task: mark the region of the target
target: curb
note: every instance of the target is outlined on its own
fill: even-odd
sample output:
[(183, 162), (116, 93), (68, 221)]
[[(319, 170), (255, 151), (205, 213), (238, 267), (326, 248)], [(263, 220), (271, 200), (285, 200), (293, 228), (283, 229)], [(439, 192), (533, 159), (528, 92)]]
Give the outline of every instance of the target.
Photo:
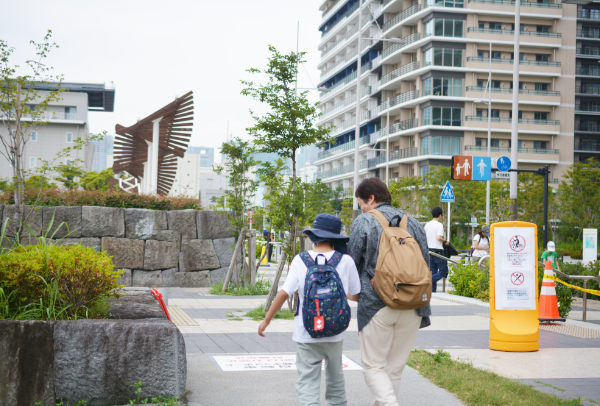
[(447, 293), (433, 293), (432, 298), (455, 303), (489, 309), (489, 303), (483, 302), (479, 299), (465, 297), (454, 295)]

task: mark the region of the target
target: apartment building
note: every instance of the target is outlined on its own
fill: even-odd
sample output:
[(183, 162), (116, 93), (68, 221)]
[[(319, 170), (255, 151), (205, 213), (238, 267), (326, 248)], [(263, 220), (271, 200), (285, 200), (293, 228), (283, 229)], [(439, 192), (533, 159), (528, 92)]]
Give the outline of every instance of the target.
[(196, 154), (200, 155), (200, 167), (212, 168), (214, 161), (214, 148), (210, 147), (194, 146), (189, 146), (187, 150), (187, 154)]
[(105, 170), (112, 167), (113, 162), (114, 150), (114, 136), (108, 135), (104, 136), (102, 140), (92, 141), (94, 145), (93, 161), (91, 170), (98, 172)]
[[(583, 122), (580, 114), (585, 97), (578, 91), (576, 100), (575, 79), (584, 86), (583, 78), (575, 77), (575, 66), (585, 66), (579, 49), (598, 40), (598, 31), (587, 30), (585, 41), (578, 35), (586, 26), (578, 15), (600, 17), (584, 7), (600, 7), (558, 3), (554, 0), (521, 1), (520, 55), (514, 56), (514, 2), (501, 0), (383, 0), (326, 0), (319, 5), (323, 15), (321, 30), (320, 86), (328, 87), (320, 96), (322, 115), (318, 124), (327, 127), (333, 126), (334, 144), (322, 145), (316, 164), (319, 169), (317, 177), (333, 187), (352, 188), (354, 165), (359, 14), (362, 21), (362, 45), (360, 60), (360, 179), (375, 176), (392, 179), (426, 174), (433, 165), (449, 165), (452, 155), (487, 155), (488, 106), (482, 102), (487, 83), (491, 58), (492, 131), (491, 138), (491, 156), (510, 155), (511, 147), (518, 147), (518, 167), (536, 169), (543, 165), (550, 165), (552, 183), (558, 183), (567, 167), (576, 159), (588, 155), (574, 153), (578, 140), (584, 140), (576, 128), (596, 128), (596, 121)], [(519, 146), (511, 146), (512, 96), (517, 85), (519, 93)], [(511, 83), (515, 58), (519, 62), (520, 82), (515, 86)], [(598, 71), (598, 48), (595, 49), (594, 67)], [(398, 38), (403, 42), (381, 41), (382, 38)]]
[[(114, 112), (115, 87), (111, 85), (84, 83), (62, 83), (61, 87), (67, 90), (61, 94), (61, 100), (50, 103), (44, 117), (49, 123), (39, 127), (28, 136), (24, 152), (24, 169), (34, 169), (40, 166), (42, 160), (53, 161), (59, 152), (75, 145), (74, 140), (80, 137), (86, 139), (90, 131), (89, 126), (88, 111), (95, 111)], [(93, 145), (90, 141), (84, 150), (74, 150), (69, 157), (61, 158), (60, 162), (53, 163), (66, 163), (70, 160), (79, 159), (84, 160), (84, 170), (92, 170), (94, 151)], [(0, 178), (9, 178), (13, 176), (11, 164), (0, 154)], [(39, 97), (43, 100), (54, 84), (39, 83), (35, 87), (39, 92)], [(0, 128), (0, 133), (4, 136), (9, 132), (3, 124)], [(26, 121), (32, 118), (24, 117)]]

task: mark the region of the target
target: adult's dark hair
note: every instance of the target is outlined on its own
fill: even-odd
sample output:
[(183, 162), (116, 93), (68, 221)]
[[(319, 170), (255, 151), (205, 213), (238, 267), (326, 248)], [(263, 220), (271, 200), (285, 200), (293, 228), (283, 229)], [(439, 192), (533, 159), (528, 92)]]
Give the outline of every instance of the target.
[(386, 184), (382, 180), (377, 177), (372, 177), (364, 180), (359, 184), (355, 192), (355, 196), (365, 201), (369, 200), (371, 195), (373, 195), (377, 203), (391, 203), (392, 198)]
[(476, 235), (479, 235), (480, 237), (480, 243), (484, 238), (489, 241), (489, 239), (485, 234), (482, 228)]
[(437, 218), (441, 215), (443, 215), (443, 210), (441, 207), (437, 206), (431, 210), (431, 213), (433, 218)]

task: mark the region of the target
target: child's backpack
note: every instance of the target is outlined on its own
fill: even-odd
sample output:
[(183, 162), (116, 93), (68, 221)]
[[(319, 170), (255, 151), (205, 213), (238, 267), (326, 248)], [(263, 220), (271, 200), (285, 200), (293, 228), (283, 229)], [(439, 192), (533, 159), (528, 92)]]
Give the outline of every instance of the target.
[[(320, 253), (314, 260), (307, 251), (299, 254), (308, 270), (305, 279), (304, 296), (302, 310), (303, 325), (312, 338), (318, 338), (335, 336), (346, 330), (350, 322), (351, 312), (343, 285), (336, 268), (342, 258), (343, 254), (336, 251), (329, 261)], [(316, 260), (320, 256), (325, 258), (325, 265), (319, 265)]]
[(419, 244), (407, 230), (408, 215), (404, 214), (398, 227), (390, 227), (389, 222), (382, 213), (377, 210), (368, 211), (378, 220), (383, 229), (379, 244), (378, 255), (375, 273), (372, 282), (375, 291), (381, 300), (390, 308), (404, 310), (422, 308), (430, 302), (432, 289), (432, 275), (423, 257)]

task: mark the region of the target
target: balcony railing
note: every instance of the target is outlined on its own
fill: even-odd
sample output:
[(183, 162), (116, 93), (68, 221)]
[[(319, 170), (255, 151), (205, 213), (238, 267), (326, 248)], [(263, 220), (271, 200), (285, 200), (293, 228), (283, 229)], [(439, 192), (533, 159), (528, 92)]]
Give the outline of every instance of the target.
[(600, 112), (600, 105), (592, 104), (576, 104), (575, 106), (575, 110), (577, 111), (590, 112), (596, 113)]
[[(520, 60), (518, 64), (523, 65), (549, 66), (557, 67), (561, 66), (561, 62), (539, 61)], [(492, 63), (512, 64), (514, 63), (514, 59), (492, 58)], [(489, 63), (489, 58), (481, 57), (468, 57), (466, 62), (482, 62)]]
[(577, 151), (579, 151), (600, 152), (600, 140), (596, 141), (590, 142), (582, 141), (584, 142), (575, 142), (575, 147), (573, 148)]
[[(514, 30), (492, 29), (479, 28), (473, 27), (469, 27), (468, 32), (484, 33), (489, 34), (499, 34), (514, 35)], [(520, 36), (528, 36), (547, 37), (560, 38), (562, 33), (541, 32), (533, 31), (528, 31), (520, 30)]]
[[(342, 109), (356, 102), (356, 96), (355, 94), (343, 100), (328, 108), (323, 111), (320, 120), (324, 120), (328, 116), (333, 113)], [(361, 89), (361, 100), (365, 96), (370, 94), (370, 86), (367, 86)]]
[(405, 43), (395, 43), (387, 48), (384, 49), (382, 53), (382, 58), (385, 58), (390, 55), (404, 47), (410, 44), (419, 40), (420, 38), (420, 33), (414, 33), (412, 34), (407, 36), (403, 38), (404, 42)]
[[(547, 2), (541, 3), (525, 1), (521, 1), (521, 6), (528, 7), (554, 8), (562, 8), (562, 4), (556, 4)], [(487, 4), (506, 5), (510, 5), (514, 6), (516, 4), (515, 1), (495, 0), (469, 0), (469, 3), (480, 3)]]
[(356, 3), (356, 4), (343, 13), (337, 21), (328, 26), (326, 30), (321, 34), (322, 38), (324, 37), (331, 32), (332, 28), (336, 26), (341, 22), (344, 21), (354, 13), (359, 7), (359, 3)]
[(577, 74), (581, 75), (590, 76), (600, 76), (600, 67), (596, 66), (592, 66), (590, 67), (581, 67), (576, 70)]
[(406, 64), (383, 76), (380, 80), (380, 86), (381, 86), (388, 82), (401, 76), (417, 69), (421, 66), (419, 61), (415, 61)]
[(585, 94), (600, 95), (600, 86), (576, 86), (575, 88), (575, 92), (581, 94)]
[[(519, 119), (518, 122), (522, 124), (529, 124), (550, 125), (559, 125), (560, 121), (559, 120), (523, 119)], [(506, 123), (512, 123), (512, 119), (510, 118), (495, 117), (491, 117), (491, 122)], [(487, 122), (489, 117), (470, 116), (466, 116), (466, 121), (483, 121)]]
[(349, 164), (343, 166), (325, 171), (317, 172), (317, 179), (322, 179), (340, 175), (352, 172), (354, 171), (354, 164)]
[(403, 93), (381, 103), (379, 107), (381, 111), (388, 109), (388, 107), (392, 107), (399, 104), (415, 99), (419, 97), (419, 90), (412, 90)]
[(598, 10), (589, 10), (584, 9), (584, 10), (577, 12), (577, 18), (583, 19), (600, 20), (600, 11)]
[(320, 77), (322, 78), (333, 72), (335, 72), (341, 68), (343, 66), (347, 65), (352, 59), (356, 58), (358, 52), (359, 51), (355, 50), (354, 51), (347, 54), (339, 61), (333, 65), (328, 68), (327, 68), (321, 72)]
[[(406, 148), (394, 151), (389, 151), (389, 162), (393, 161), (418, 156), (418, 148), (414, 147)], [(368, 167), (371, 168), (383, 163), (387, 162), (386, 159), (386, 152), (376, 157), (368, 160), (369, 162)]]
[(424, 8), (434, 7), (457, 8), (464, 8), (464, 0), (425, 0), (425, 4)]
[[(520, 153), (545, 154), (554, 154), (556, 155), (560, 153), (558, 149), (534, 148), (519, 148), (518, 151)], [(464, 150), (477, 151), (487, 151), (487, 146), (480, 146), (466, 145)], [(491, 152), (511, 152), (511, 147), (497, 147), (491, 146), (490, 149)]]
[(358, 28), (356, 25), (356, 27), (350, 30), (342, 37), (337, 40), (331, 45), (327, 47), (322, 51), (321, 55), (321, 59), (325, 58), (326, 57), (333, 51), (340, 48), (347, 40), (358, 32)]
[[(550, 91), (536, 90), (520, 89), (518, 94), (529, 94), (545, 96), (560, 96), (560, 91)], [(508, 93), (512, 94), (514, 89), (506, 88), (491, 88), (491, 93)], [(485, 87), (473, 86), (467, 86), (466, 89), (467, 92), (471, 91), (476, 92), (483, 92), (487, 89)]]
[(580, 38), (600, 39), (600, 30), (596, 29), (579, 29), (577, 30), (576, 31), (576, 36)]
[(585, 56), (600, 56), (600, 48), (577, 48), (576, 51), (576, 55)]
[[(36, 120), (77, 120), (77, 113), (54, 112), (46, 111), (35, 116)], [(25, 119), (30, 119), (34, 118), (33, 114), (26, 114), (22, 116)]]
[[(328, 94), (330, 94), (337, 88), (341, 86), (343, 86), (353, 81), (357, 76), (357, 72), (355, 71), (343, 79), (329, 87), (327, 91), (321, 92), (320, 91), (320, 96), (322, 97)], [(361, 67), (361, 75), (366, 72), (371, 70), (372, 65), (371, 62), (369, 62)]]
[(418, 127), (418, 119), (412, 118), (413, 119), (408, 119), (391, 125), (380, 130), (381, 137), (387, 136), (389, 134), (393, 134), (397, 132), (404, 131), (413, 128)]
[(595, 133), (600, 132), (600, 127), (599, 123), (579, 123), (574, 125), (574, 127), (575, 131), (584, 132), (593, 132)]
[(330, 6), (322, 15), (322, 22), (324, 22), (332, 15), (335, 10), (337, 5), (338, 5), (341, 0), (335, 0)]
[(394, 17), (383, 25), (383, 32), (387, 31), (400, 22), (413, 15), (421, 10), (420, 4), (416, 4), (406, 9)]
[[(318, 152), (318, 160), (322, 159), (337, 155), (350, 150), (354, 150), (355, 146), (355, 141), (350, 141), (346, 143), (329, 149), (325, 151)], [(371, 135), (360, 137), (360, 145), (365, 145), (371, 143)]]
[[(356, 125), (356, 118), (352, 117), (336, 125), (332, 132), (332, 134), (338, 133), (339, 132), (345, 129)], [(362, 122), (369, 119), (373, 116), (372, 111), (366, 111), (362, 113), (360, 118), (360, 122)], [(329, 126), (332, 127), (334, 126)], [(328, 128), (330, 127), (325, 127)]]

